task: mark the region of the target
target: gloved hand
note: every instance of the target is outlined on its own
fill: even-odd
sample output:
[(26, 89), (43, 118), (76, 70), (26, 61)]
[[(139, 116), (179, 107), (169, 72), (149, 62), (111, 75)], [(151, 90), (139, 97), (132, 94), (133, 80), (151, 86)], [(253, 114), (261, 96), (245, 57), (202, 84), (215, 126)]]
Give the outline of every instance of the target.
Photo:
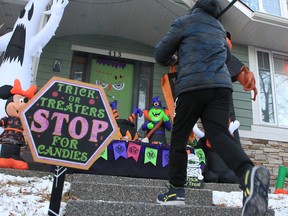
[(133, 114), (137, 115), (137, 113), (139, 117), (142, 117), (143, 113), (143, 111), (135, 106), (134, 106), (132, 111), (132, 115)]
[(112, 110), (116, 110), (117, 108), (117, 100), (112, 101), (114, 102), (110, 102), (110, 107), (111, 105)]
[(149, 122), (147, 125), (147, 128), (150, 130), (154, 128), (154, 123), (153, 122)]

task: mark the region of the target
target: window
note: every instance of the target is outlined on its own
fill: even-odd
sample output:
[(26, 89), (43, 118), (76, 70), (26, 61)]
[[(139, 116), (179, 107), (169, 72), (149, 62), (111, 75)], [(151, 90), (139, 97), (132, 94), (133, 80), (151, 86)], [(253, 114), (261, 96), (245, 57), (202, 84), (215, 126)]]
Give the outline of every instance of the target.
[(287, 7), (286, 3), (282, 3), (284, 2), (280, 0), (242, 0), (243, 4), (244, 3), (253, 10), (262, 12), (277, 16), (284, 16), (282, 12), (281, 11), (281, 7)]
[(72, 68), (71, 79), (81, 81), (85, 81), (86, 79), (86, 71), (87, 57), (78, 55), (75, 54), (73, 57), (72, 64)]
[(260, 118), (262, 124), (274, 125), (280, 127), (288, 127), (288, 111), (287, 107), (288, 101), (288, 56), (276, 53), (263, 51), (257, 51), (258, 70), (259, 74), (260, 96), (260, 104), (261, 114)]

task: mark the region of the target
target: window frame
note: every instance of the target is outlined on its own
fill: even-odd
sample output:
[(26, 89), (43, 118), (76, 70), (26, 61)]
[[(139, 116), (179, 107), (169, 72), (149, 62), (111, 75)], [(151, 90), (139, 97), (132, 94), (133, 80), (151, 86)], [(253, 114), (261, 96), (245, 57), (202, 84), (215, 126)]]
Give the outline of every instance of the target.
[[(280, 8), (280, 17), (286, 17), (287, 19), (288, 15), (287, 2), (282, 0), (279, 0)], [(268, 14), (275, 16), (276, 16), (278, 15), (274, 15), (270, 13), (267, 13), (264, 9), (263, 0), (257, 0), (258, 2), (258, 6), (259, 10), (256, 11), (259, 12), (260, 12)], [(243, 1), (242, 0), (243, 4), (245, 4), (245, 5), (247, 4)], [(248, 4), (247, 6), (249, 7)], [(251, 9), (253, 10), (252, 7)]]
[[(278, 125), (269, 123), (262, 123), (261, 114), (261, 107), (260, 102), (259, 95), (258, 93), (256, 100), (252, 102), (252, 113), (253, 123), (251, 126), (251, 131), (240, 131), (240, 136), (250, 138), (262, 139), (287, 142), (288, 138), (288, 134), (287, 131), (288, 127), (283, 126), (279, 127)], [(257, 89), (260, 89), (258, 64), (257, 53), (258, 51), (267, 52), (269, 53), (269, 60), (270, 68), (274, 70), (273, 55), (271, 54), (276, 54), (288, 56), (288, 53), (278, 52), (272, 50), (264, 49), (252, 46), (248, 46), (249, 68), (254, 74), (256, 81)], [(275, 105), (275, 98), (273, 97), (274, 107)], [(273, 79), (273, 87), (271, 88), (275, 88)], [(273, 96), (275, 94), (273, 89)]]
[[(255, 71), (258, 75), (258, 84), (257, 88), (259, 89), (259, 97), (260, 97), (260, 79), (258, 63), (258, 52), (261, 52), (268, 53), (269, 62), (270, 68), (270, 72), (272, 96), (273, 105), (274, 119), (274, 123), (266, 122), (263, 121), (261, 116), (262, 114), (261, 107), (262, 109), (260, 102), (261, 104), (260, 98), (259, 99), (258, 97), (259, 103), (259, 111), (258, 109), (259, 123), (261, 125), (265, 125), (274, 127), (278, 127), (277, 108), (276, 104), (276, 100), (274, 96), (275, 94), (275, 83), (274, 78), (275, 74), (274, 69), (273, 53), (270, 52), (266, 50), (260, 49), (256, 49), (255, 51), (256, 59), (257, 71)], [(271, 74), (272, 72), (272, 76)]]

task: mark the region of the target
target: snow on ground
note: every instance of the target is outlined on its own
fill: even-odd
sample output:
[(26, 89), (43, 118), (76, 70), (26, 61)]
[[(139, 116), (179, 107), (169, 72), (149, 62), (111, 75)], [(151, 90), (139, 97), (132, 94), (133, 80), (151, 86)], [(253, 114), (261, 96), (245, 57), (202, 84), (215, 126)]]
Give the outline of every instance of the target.
[[(53, 176), (47, 176), (42, 178), (34, 177), (17, 177), (0, 173), (0, 216), (41, 216), (48, 215), (48, 211), (50, 203), (50, 196), (52, 191), (53, 181)], [(65, 208), (66, 204), (62, 197), (61, 207), (60, 211), (59, 216), (65, 215)], [(64, 182), (63, 195), (65, 195), (69, 191), (70, 187), (70, 183)]]
[[(53, 181), (53, 176), (46, 176), (41, 178), (35, 177), (17, 177), (0, 173), (0, 216), (42, 216), (47, 215), (50, 202), (49, 201), (52, 189)], [(213, 191), (213, 204), (230, 207), (242, 207), (242, 192), (225, 192)], [(283, 195), (269, 194), (269, 208), (270, 208), (275, 210), (275, 216), (281, 216), (288, 215), (288, 195)], [(64, 216), (66, 204), (65, 199), (68, 199), (67, 193), (70, 188), (70, 183), (65, 182), (63, 190), (63, 195), (60, 212), (59, 216)]]
[[(213, 194), (213, 203), (216, 205), (223, 205), (229, 207), (236, 207), (241, 208), (242, 206), (242, 199), (243, 195), (242, 192), (226, 192), (214, 191)], [(268, 197), (269, 198), (268, 205), (269, 208), (274, 210), (275, 212), (275, 216), (288, 216), (288, 195), (286, 194), (269, 194)]]

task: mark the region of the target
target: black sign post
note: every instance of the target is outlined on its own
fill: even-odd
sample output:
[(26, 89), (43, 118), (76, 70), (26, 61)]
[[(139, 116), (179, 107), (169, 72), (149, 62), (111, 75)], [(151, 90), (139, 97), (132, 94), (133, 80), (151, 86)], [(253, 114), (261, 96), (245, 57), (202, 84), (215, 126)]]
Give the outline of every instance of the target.
[(53, 185), (51, 195), (50, 203), (48, 213), (49, 216), (55, 216), (59, 215), (60, 211), (61, 202), (65, 179), (65, 173), (67, 169), (67, 168), (60, 166), (56, 166), (55, 171), (55, 173), (53, 179)]
[(65, 176), (66, 167), (88, 170), (93, 163), (98, 159), (107, 146), (112, 140), (118, 129), (117, 124), (113, 116), (110, 106), (103, 88), (95, 85), (57, 77), (53, 77), (28, 103), (24, 110), (22, 111), (20, 116), (34, 161), (42, 163), (52, 164), (57, 166), (55, 171), (53, 187), (50, 204), (53, 209), (49, 209), (49, 215), (58, 215), (62, 193)]

